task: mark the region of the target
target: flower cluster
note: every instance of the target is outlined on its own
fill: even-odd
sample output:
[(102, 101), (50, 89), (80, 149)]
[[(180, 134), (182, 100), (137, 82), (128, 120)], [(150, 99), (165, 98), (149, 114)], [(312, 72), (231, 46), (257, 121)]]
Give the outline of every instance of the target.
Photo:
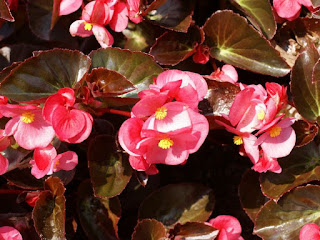
[(280, 173), (281, 168), (277, 161), (277, 158), (288, 156), (295, 144), (296, 138), (295, 132), (291, 126), (295, 120), (294, 118), (287, 118), (283, 119), (284, 114), (279, 114), (280, 110), (285, 106), (287, 99), (286, 88), (276, 83), (266, 83), (266, 90), (260, 85), (252, 85), (244, 86), (240, 84), (241, 91), (236, 96), (232, 105), (228, 116), (223, 116), (230, 122), (226, 123), (221, 121), (216, 121), (221, 125), (225, 126), (226, 130), (235, 134), (233, 142), (237, 145), (241, 145), (240, 152), (249, 157), (254, 164), (253, 169), (258, 172), (263, 172), (270, 171)]
[[(85, 140), (91, 133), (93, 119), (91, 115), (79, 109), (75, 101), (74, 90), (70, 88), (62, 88), (55, 94), (49, 97), (46, 101), (43, 108), (37, 105), (20, 105), (7, 103), (7, 99), (4, 97), (0, 103), (0, 114), (10, 119), (5, 126), (5, 129), (0, 131), (0, 150), (3, 151), (11, 144), (9, 137), (13, 136), (18, 145), (28, 150), (34, 150), (34, 159), (30, 161), (32, 168), (31, 172), (36, 178), (40, 178), (48, 174), (61, 170), (71, 170), (78, 164), (78, 158), (75, 152), (69, 151), (57, 155), (56, 149), (50, 144), (56, 135), (62, 141), (70, 143), (79, 143)], [(0, 175), (7, 171), (9, 164), (6, 158), (0, 155)]]
[[(115, 0), (96, 0), (88, 3), (83, 9), (81, 19), (76, 21), (71, 24), (70, 29), (70, 34), (73, 36), (87, 37), (93, 34), (96, 38), (100, 45), (104, 48), (108, 47), (112, 45), (114, 40), (112, 36), (109, 32), (104, 26), (108, 24), (113, 31), (117, 32), (121, 32), (127, 27), (128, 23), (128, 19), (136, 23), (142, 22), (142, 18), (139, 15), (139, 0), (129, 0), (125, 1)], [(60, 15), (64, 15), (69, 14), (77, 10), (82, 4), (82, 0), (63, 0), (60, 4)]]
[(132, 117), (124, 122), (119, 131), (119, 141), (124, 150), (130, 155), (129, 160), (132, 167), (139, 171), (145, 171), (149, 174), (156, 174), (157, 170), (154, 164), (162, 164), (173, 165), (184, 164), (190, 154), (196, 152), (200, 147), (208, 134), (209, 126), (206, 118), (198, 112), (198, 103), (203, 99), (207, 92), (208, 88), (204, 79), (198, 74), (190, 72), (185, 72), (177, 70), (169, 70), (160, 74), (150, 88), (139, 93), (140, 100), (132, 109)]

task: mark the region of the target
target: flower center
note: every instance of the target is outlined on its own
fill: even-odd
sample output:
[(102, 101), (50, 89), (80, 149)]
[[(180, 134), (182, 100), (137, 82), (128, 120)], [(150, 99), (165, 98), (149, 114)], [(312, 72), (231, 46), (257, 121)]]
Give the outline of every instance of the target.
[(243, 140), (241, 136), (234, 136), (233, 139), (235, 145), (241, 145), (243, 142)]
[(173, 143), (174, 143), (170, 138), (166, 138), (161, 140), (160, 140), (158, 144), (159, 147), (163, 149), (169, 149), (172, 145), (173, 147)]
[(84, 29), (88, 31), (91, 31), (93, 26), (93, 24), (85, 22)]
[(161, 107), (157, 109), (155, 113), (155, 118), (159, 120), (160, 120), (164, 119), (167, 115), (167, 108), (163, 107)]
[(34, 120), (34, 115), (35, 117), (34, 113), (30, 112), (25, 112), (21, 115), (20, 119), (21, 121), (28, 124), (33, 122)]
[(265, 117), (265, 112), (261, 109), (257, 114), (257, 116), (259, 120), (263, 120)]
[(272, 137), (276, 137), (280, 135), (282, 129), (280, 129), (282, 128), (278, 126), (274, 126), (270, 131), (270, 136)]
[(60, 164), (59, 159), (54, 163), (54, 165), (53, 169), (56, 171), (57, 170), (57, 166)]

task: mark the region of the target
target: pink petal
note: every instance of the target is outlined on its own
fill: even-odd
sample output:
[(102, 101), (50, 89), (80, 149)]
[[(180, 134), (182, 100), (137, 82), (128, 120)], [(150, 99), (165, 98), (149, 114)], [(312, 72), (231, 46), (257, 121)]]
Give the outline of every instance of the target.
[[(221, 231), (222, 229), (226, 231), (226, 234), (227, 238), (223, 238), (221, 239), (230, 240), (235, 240), (242, 239), (240, 235), (242, 231), (242, 230), (241, 226), (239, 222), (235, 217), (227, 215), (221, 215), (209, 221), (209, 223), (215, 228), (220, 230)], [(218, 239), (220, 240), (219, 236)]]
[(9, 164), (7, 157), (6, 159), (0, 152), (0, 175), (1, 175), (7, 172)]
[(112, 45), (114, 41), (113, 37), (107, 30), (107, 29), (100, 25), (94, 25), (92, 29), (93, 33), (94, 34), (97, 41), (98, 41), (102, 48), (106, 48), (112, 46)]
[(134, 156), (130, 155), (129, 157), (129, 161), (132, 168), (138, 171), (146, 171), (148, 168), (149, 170), (150, 164), (148, 164), (144, 158), (140, 156)]
[(43, 170), (47, 168), (50, 166), (53, 160), (57, 155), (56, 149), (51, 145), (51, 144), (44, 148), (37, 148), (34, 150), (34, 154), (33, 156), (36, 164), (39, 170)]
[(259, 160), (252, 168), (253, 170), (258, 172), (261, 173), (269, 171), (277, 173), (281, 173), (282, 169), (278, 162), (276, 158), (272, 158), (263, 152), (262, 155)]
[(313, 6), (311, 0), (297, 0), (298, 3), (308, 8)]
[(255, 143), (257, 139), (254, 135), (250, 134), (246, 137), (243, 137), (243, 144), (245, 151), (247, 155), (254, 164), (259, 161), (259, 152), (258, 145), (255, 145)]
[(72, 36), (88, 37), (92, 35), (93, 34), (92, 30), (86, 30), (85, 27), (86, 22), (83, 20), (78, 20), (74, 22), (70, 25), (69, 31)]
[(9, 104), (1, 105), (0, 103), (0, 113), (4, 116), (10, 118), (14, 117), (19, 116), (23, 113), (29, 110), (32, 110), (39, 109), (39, 108), (33, 105), (23, 105)]
[(143, 118), (150, 116), (155, 113), (157, 109), (164, 105), (167, 100), (168, 96), (166, 93), (160, 93), (156, 95), (149, 95), (144, 97), (132, 108), (132, 112), (136, 117)]
[(15, 117), (13, 118), (6, 123), (5, 128), (4, 134), (5, 136), (9, 136), (14, 135), (14, 134), (17, 130), (20, 123), (20, 117)]
[(320, 240), (320, 230), (318, 225), (313, 223), (309, 223), (309, 224), (304, 225), (300, 231), (299, 240)]
[(118, 2), (114, 7), (114, 13), (112, 18), (109, 23), (110, 28), (116, 32), (121, 32), (127, 27), (128, 23), (128, 10), (126, 4), (123, 2)]
[(227, 65), (224, 65), (221, 69), (224, 74), (222, 77), (222, 79), (224, 75), (228, 76), (231, 81), (232, 82), (234, 83), (238, 81), (238, 75), (236, 69), (231, 65), (225, 64)]
[(190, 108), (197, 110), (198, 108), (199, 101), (198, 97), (197, 92), (191, 85), (187, 85), (187, 86), (181, 88), (177, 95), (175, 97), (177, 101), (180, 101), (187, 104)]
[(7, 240), (23, 240), (23, 239), (19, 231), (16, 229), (12, 227), (8, 226), (2, 226), (4, 227), (0, 227), (0, 239)]
[(59, 12), (60, 17), (62, 15), (67, 15), (73, 12), (74, 12), (79, 9), (82, 4), (82, 0), (61, 0)]
[(274, 8), (277, 13), (279, 17), (287, 19), (290, 21), (291, 21), (298, 17), (300, 13), (301, 9), (301, 4), (299, 4), (297, 0), (274, 0), (273, 3)]
[(110, 10), (109, 6), (102, 1), (100, 0), (96, 0), (98, 1), (92, 1), (87, 4), (84, 8), (82, 12), (82, 17), (80, 18), (86, 22), (100, 25), (104, 25), (108, 23), (110, 19), (109, 13), (110, 15)]
[(42, 114), (45, 120), (49, 122), (50, 123), (52, 123), (52, 118), (54, 114), (54, 112), (59, 106), (63, 106), (65, 103), (63, 96), (59, 94), (54, 94), (50, 96), (49, 96), (45, 103), (43, 108), (42, 110)]
[(56, 160), (55, 158), (56, 169), (53, 170), (55, 171), (64, 170), (69, 171), (75, 168), (78, 163), (78, 157), (76, 153), (72, 151), (68, 151), (57, 155)]

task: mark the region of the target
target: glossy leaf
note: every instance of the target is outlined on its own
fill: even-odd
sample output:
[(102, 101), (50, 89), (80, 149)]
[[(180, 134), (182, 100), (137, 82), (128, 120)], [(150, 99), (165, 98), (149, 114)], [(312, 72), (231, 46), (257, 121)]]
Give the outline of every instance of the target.
[(179, 184), (172, 184), (161, 188), (150, 195), (144, 200), (139, 209), (139, 219), (153, 218), (161, 222), (166, 226), (170, 226), (179, 223), (183, 224), (189, 221), (206, 221), (211, 214), (214, 206), (214, 197), (211, 189), (202, 185), (193, 183), (181, 183)]
[(318, 125), (302, 120), (297, 120), (292, 126), (296, 134), (296, 142), (295, 146), (298, 147), (300, 147), (305, 145), (312, 141), (318, 133), (319, 128)]
[(219, 232), (220, 231), (207, 224), (198, 222), (188, 222), (182, 225), (180, 224), (175, 225), (175, 227), (171, 230), (170, 231), (170, 237), (174, 239), (179, 239), (190, 240), (197, 239), (206, 240), (210, 240), (215, 239)]
[(212, 114), (217, 116), (221, 116), (223, 114), (228, 115), (229, 113), (230, 108), (237, 93), (240, 92), (240, 88), (236, 85), (228, 82), (222, 82), (214, 80), (211, 80), (211, 79), (207, 77), (208, 91), (206, 98), (208, 101), (211, 108), (209, 113), (207, 114)]
[(60, 179), (55, 177), (51, 177), (46, 180), (45, 185), (45, 191), (41, 192), (33, 210), (33, 218), (36, 229), (39, 235), (43, 239), (66, 239), (65, 236), (65, 199), (64, 195), (65, 189)]
[[(318, 52), (314, 46), (310, 46), (298, 57), (292, 70), (291, 77), (291, 90), (294, 104), (299, 113), (306, 119), (310, 121), (316, 121), (320, 114), (320, 98), (318, 97), (318, 93), (320, 90), (320, 81), (312, 81), (313, 77), (319, 77), (320, 72), (317, 71), (320, 65), (320, 63), (317, 63), (319, 56)], [(316, 71), (313, 74), (313, 69)]]
[(28, 101), (46, 97), (57, 92), (61, 88), (68, 87), (73, 88), (81, 81), (88, 70), (90, 65), (90, 59), (86, 56), (78, 51), (65, 50), (61, 49), (52, 49), (54, 50), (44, 51), (34, 57), (29, 58), (11, 71), (10, 75), (4, 79), (0, 86), (0, 94), (9, 97), (16, 101)]
[(193, 54), (197, 45), (203, 43), (204, 39), (203, 31), (197, 26), (191, 26), (187, 33), (173, 32), (167, 32), (160, 36), (150, 50), (150, 54), (154, 56), (156, 61), (161, 64), (166, 65), (175, 65), (184, 60)]
[(272, 39), (276, 31), (276, 24), (272, 10), (269, 0), (233, 0), (232, 3), (247, 15), (250, 22), (258, 29), (268, 38), (266, 39)]
[(157, 0), (153, 2), (143, 14), (147, 16), (144, 16), (153, 23), (169, 29), (177, 31), (186, 32), (191, 22), (190, 16), (193, 14), (194, 0)]
[(278, 160), (279, 163), (282, 168), (282, 172), (279, 174), (269, 172), (262, 174), (260, 179), (261, 185), (262, 190), (265, 195), (276, 200), (280, 198), (284, 194), (295, 187), (315, 180), (320, 180), (320, 148), (313, 141), (307, 145), (300, 148), (296, 148), (291, 152), (289, 156)]
[(271, 199), (261, 210), (257, 217), (256, 224), (255, 223), (254, 233), (265, 239), (272, 240), (276, 240), (299, 239), (299, 233), (301, 228), (308, 223), (313, 223), (320, 224), (320, 217), (319, 213), (320, 209), (320, 187), (310, 185), (308, 186), (300, 187), (287, 194), (276, 203)]
[(15, 21), (5, 0), (0, 0), (0, 18), (4, 19), (4, 20), (12, 22)]
[(153, 83), (153, 77), (155, 77), (162, 72), (162, 68), (156, 64), (154, 60), (150, 55), (139, 52), (133, 52), (128, 50), (124, 50), (117, 48), (108, 48), (106, 49), (101, 49), (91, 52), (89, 56), (91, 57), (92, 61), (91, 69), (101, 67), (118, 72), (127, 78), (137, 89), (136, 90), (124, 95), (125, 96), (132, 96), (143, 90), (148, 88), (149, 84)]
[(88, 151), (88, 157), (90, 173), (94, 191), (95, 196), (102, 197), (111, 197), (119, 195), (124, 189), (131, 178), (132, 170), (128, 161), (125, 157), (125, 155), (117, 151), (114, 137), (107, 135), (100, 135), (91, 141)]
[(286, 63), (280, 56), (278, 52), (273, 48), (267, 40), (260, 36), (260, 34), (248, 24), (245, 18), (228, 10), (215, 12), (206, 22), (203, 28), (206, 36), (206, 43), (210, 48), (210, 55), (215, 58), (237, 67), (252, 71), (257, 73), (269, 75), (278, 77), (286, 75), (290, 70), (289, 66)]
[(252, 221), (254, 222), (259, 211), (263, 206), (269, 199), (264, 196), (261, 191), (260, 186), (259, 178), (260, 174), (252, 170), (248, 170), (243, 176), (241, 180), (241, 182), (239, 186), (239, 195), (242, 206), (245, 211)]
[(135, 228), (134, 232), (132, 236), (132, 240), (142, 240), (140, 239), (147, 240), (163, 240), (166, 236), (166, 230), (163, 224), (160, 222), (154, 219), (145, 219), (143, 220), (138, 222), (137, 226)]
[(80, 184), (78, 191), (77, 204), (77, 209), (80, 221), (83, 229), (90, 240), (106, 240), (104, 239), (116, 240), (118, 239), (117, 228), (117, 224), (119, 220), (121, 213), (121, 208), (120, 203), (117, 197), (108, 199), (107, 198), (103, 199), (102, 198), (94, 197), (90, 181), (85, 181)]
[(122, 75), (116, 71), (110, 70), (103, 68), (96, 68), (98, 69), (93, 69), (89, 75), (87, 76), (86, 80), (91, 91), (94, 97), (107, 97), (119, 95), (135, 90), (135, 88), (133, 84), (129, 81)]

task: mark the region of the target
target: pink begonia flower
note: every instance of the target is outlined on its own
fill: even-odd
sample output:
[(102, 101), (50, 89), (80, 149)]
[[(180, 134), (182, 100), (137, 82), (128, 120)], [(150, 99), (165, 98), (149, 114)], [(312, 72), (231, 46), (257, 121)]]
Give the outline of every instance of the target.
[(56, 149), (51, 145), (46, 146), (48, 147), (42, 148), (36, 148), (34, 151), (34, 160), (30, 160), (30, 164), (32, 164), (31, 174), (35, 176), (38, 180), (39, 179), (46, 175), (51, 175), (51, 174), (60, 170), (64, 170), (68, 171), (74, 169), (78, 162), (78, 157), (76, 153), (72, 151), (68, 151), (57, 155)]
[(143, 20), (141, 16), (139, 15), (140, 11), (140, 0), (127, 0), (128, 7), (129, 13), (129, 17), (132, 22), (136, 23), (136, 24), (141, 22)]
[(211, 77), (216, 78), (222, 81), (233, 83), (236, 83), (238, 80), (238, 75), (236, 69), (231, 65), (225, 64), (221, 69), (219, 68), (210, 75)]
[(261, 150), (260, 153), (260, 157), (258, 161), (252, 168), (255, 171), (261, 173), (269, 171), (277, 173), (281, 173), (282, 171), (282, 169), (277, 160), (277, 158), (273, 158), (268, 156), (266, 153)]
[(0, 113), (6, 117), (13, 118), (8, 121), (5, 127), (4, 135), (9, 136), (13, 135), (17, 143), (22, 147), (26, 149), (31, 150), (40, 147), (46, 147), (52, 140), (55, 134), (53, 129), (51, 125), (44, 120), (42, 116), (42, 110), (34, 105), (15, 105), (8, 104), (4, 105), (0, 105)]
[(61, 0), (60, 4), (59, 13), (60, 17), (62, 15), (67, 15), (76, 11), (79, 9), (83, 2), (83, 0)]
[(266, 84), (266, 88), (268, 95), (272, 98), (275, 103), (277, 107), (277, 111), (281, 110), (287, 103), (288, 99), (287, 92), (287, 87), (285, 87), (276, 83), (272, 82), (271, 83), (267, 82)]
[(318, 225), (313, 223), (310, 223), (303, 226), (300, 231), (299, 240), (320, 240), (320, 229)]
[(291, 126), (295, 122), (295, 118), (288, 118), (284, 119), (279, 122), (283, 115), (281, 115), (276, 118), (270, 123), (265, 126), (256, 133), (256, 135), (263, 133), (256, 141), (255, 145), (260, 145), (265, 154), (272, 158), (277, 158), (284, 157), (289, 155), (295, 144), (296, 140), (296, 136), (295, 132)]
[(273, 5), (274, 9), (279, 17), (286, 19), (290, 21), (291, 21), (299, 17), (301, 10), (302, 5), (308, 8), (311, 12), (315, 11), (315, 9), (313, 8), (311, 0), (273, 0)]
[(0, 227), (0, 240), (23, 240), (23, 239), (19, 231), (16, 229), (12, 227), (8, 226), (2, 226), (4, 227)]
[(7, 158), (5, 157), (0, 153), (0, 175), (5, 174), (7, 171), (9, 166), (9, 162)]
[(58, 138), (62, 141), (70, 143), (79, 143), (87, 139), (91, 132), (93, 120), (92, 116), (88, 113), (82, 110), (77, 109), (74, 107), (75, 101), (74, 90), (70, 88), (61, 88), (57, 93), (50, 96), (46, 101), (43, 108), (43, 115), (45, 120), (52, 124), (52, 126)]
[(193, 56), (193, 61), (196, 63), (202, 64), (206, 64), (209, 60), (209, 48), (207, 46), (199, 45), (196, 48), (196, 52)]
[(241, 236), (242, 229), (240, 224), (238, 220), (235, 217), (227, 215), (220, 215), (215, 218), (210, 220), (209, 223), (211, 226), (219, 230), (219, 233), (216, 239), (219, 240), (244, 240)]

